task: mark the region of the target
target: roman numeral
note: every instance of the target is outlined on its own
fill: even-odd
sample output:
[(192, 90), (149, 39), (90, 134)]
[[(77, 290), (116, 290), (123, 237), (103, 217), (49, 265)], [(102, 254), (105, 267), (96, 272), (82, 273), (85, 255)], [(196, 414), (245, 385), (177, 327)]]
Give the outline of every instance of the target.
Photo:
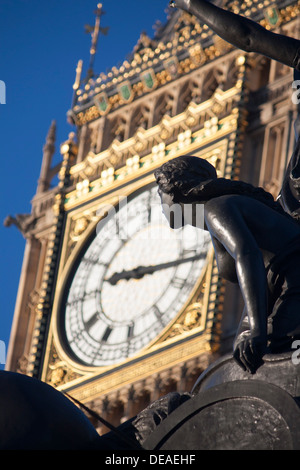
[(173, 286), (177, 289), (181, 289), (185, 284), (187, 282), (186, 279), (183, 279), (175, 276), (171, 281), (171, 285)]
[(132, 336), (133, 338), (134, 323), (133, 323), (129, 325), (128, 326), (127, 338), (130, 339)]
[(197, 255), (197, 249), (195, 248), (187, 249), (189, 248), (181, 248), (180, 254), (182, 258), (189, 258)]
[(162, 319), (162, 313), (155, 303), (152, 307), (152, 309), (156, 317), (162, 326), (164, 326)]
[(85, 329), (89, 331), (99, 319), (98, 314), (97, 312), (93, 314), (90, 318), (90, 319), (85, 322)]
[(113, 329), (108, 326), (105, 331), (102, 338), (102, 342), (107, 342), (108, 339), (112, 331), (112, 330)]

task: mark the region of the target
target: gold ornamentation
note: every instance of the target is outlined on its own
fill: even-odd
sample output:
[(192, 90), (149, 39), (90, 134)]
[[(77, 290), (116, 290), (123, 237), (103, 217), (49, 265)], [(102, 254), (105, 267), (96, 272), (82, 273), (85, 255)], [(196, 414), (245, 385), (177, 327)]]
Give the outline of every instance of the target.
[(75, 222), (73, 230), (74, 236), (77, 237), (81, 235), (86, 229), (89, 224), (87, 217), (82, 217), (78, 219)]
[(97, 108), (100, 114), (101, 115), (105, 115), (109, 112), (111, 108), (111, 104), (106, 93), (104, 92), (102, 92), (100, 93), (94, 97), (94, 101)]
[[(234, 86), (224, 92), (218, 88), (210, 99), (197, 105), (192, 101), (184, 112), (174, 117), (165, 116), (158, 125), (147, 130), (141, 129), (137, 132), (138, 139), (130, 138), (123, 142), (114, 140), (110, 147), (103, 152), (96, 155), (90, 154), (85, 161), (73, 166), (70, 170), (72, 178), (76, 181), (81, 178), (85, 179), (85, 167), (91, 165), (98, 174), (105, 169), (113, 167), (115, 181), (120, 181), (129, 174), (126, 160), (132, 156), (139, 154), (139, 149), (148, 150), (148, 154), (140, 158), (140, 166), (135, 166), (135, 171), (144, 171), (149, 165), (160, 159), (164, 159), (167, 154), (168, 157), (177, 156), (176, 152), (186, 149), (188, 152), (198, 148), (211, 140), (215, 139), (217, 135), (222, 136), (236, 131), (238, 123), (239, 109), (238, 105), (244, 89)], [(89, 191), (86, 186), (84, 193), (81, 186), (67, 195), (66, 208), (72, 207), (79, 202), (96, 195), (106, 187), (101, 177), (89, 185)], [(178, 139), (178, 133), (189, 137), (182, 140)], [(156, 151), (158, 145), (164, 145), (163, 151)], [(219, 118), (219, 113), (223, 113), (226, 108), (226, 116)], [(167, 145), (163, 142), (167, 139), (174, 140)], [(245, 70), (245, 65), (241, 64), (241, 69)], [(196, 133), (193, 128), (199, 128)], [(240, 73), (237, 81), (241, 80)], [(111, 178), (111, 183), (115, 182)], [(178, 144), (180, 140), (180, 149)]]
[(216, 134), (218, 130), (218, 118), (215, 116), (205, 122), (204, 125), (204, 133), (205, 137), (210, 137)]
[(76, 188), (77, 197), (81, 197), (81, 196), (89, 193), (89, 186), (90, 184), (88, 179), (84, 179), (84, 180), (77, 183)]
[(275, 6), (270, 6), (264, 10), (264, 15), (269, 27), (272, 28), (279, 26), (281, 19), (279, 11), (277, 7)]
[(203, 304), (199, 302), (193, 304), (186, 310), (186, 314), (184, 318), (183, 323), (184, 327), (190, 329), (195, 327), (198, 325), (198, 321), (200, 320), (202, 312)]
[(177, 138), (178, 142), (178, 148), (184, 148), (188, 146), (191, 142), (192, 134), (190, 129), (189, 129), (184, 132), (177, 135), (179, 136)]
[(179, 73), (179, 64), (178, 60), (176, 56), (172, 57), (171, 57), (167, 60), (164, 63), (165, 68), (170, 76), (171, 80), (172, 79), (176, 78)]
[[(171, 68), (172, 75), (168, 69), (170, 62), (165, 62), (165, 69), (160, 72), (154, 73), (153, 78), (157, 87), (162, 86), (180, 73), (186, 73), (223, 54), (233, 49), (230, 45), (212, 33), (204, 24), (203, 28), (196, 19), (191, 15), (182, 12), (177, 21), (174, 29), (175, 33), (173, 39), (166, 45), (160, 42), (155, 49), (152, 44), (135, 54), (130, 65), (126, 60), (118, 70), (115, 66), (112, 71), (108, 76), (102, 75), (106, 80), (106, 84), (101, 85), (102, 91), (98, 95), (102, 101), (102, 107), (97, 107), (94, 103), (85, 111), (79, 112), (76, 117), (76, 121), (79, 126), (92, 121), (111, 110), (115, 110), (121, 105), (134, 99), (134, 96), (140, 96), (142, 92), (151, 92), (153, 88), (146, 88), (141, 74), (141, 81), (132, 85), (132, 90), (123, 88), (128, 96), (124, 101), (124, 96), (118, 92), (109, 97), (101, 94), (106, 89), (110, 89), (113, 84), (123, 78), (130, 77), (140, 71), (142, 65), (147, 65), (142, 62), (151, 58), (151, 65), (166, 60), (172, 60)], [(275, 4), (272, 4), (268, 1), (263, 1), (260, 8), (264, 9), (265, 18), (259, 22), (264, 27), (268, 29), (276, 27), (281, 23), (285, 23), (300, 15), (300, 9), (299, 2), (294, 5), (289, 5), (279, 11)], [(179, 50), (183, 47), (190, 52), (190, 60), (185, 59), (178, 62), (177, 56), (166, 58), (167, 49), (171, 50), (172, 46), (174, 51)], [(241, 12), (247, 16), (251, 16), (251, 10), (247, 5), (242, 7), (238, 4), (232, 4), (232, 11), (237, 13)], [(199, 40), (200, 35), (200, 41), (204, 40), (209, 36), (213, 36), (214, 44), (203, 50)], [(195, 45), (195, 36), (198, 35), (198, 41)], [(107, 80), (109, 76), (113, 77), (111, 81)], [(74, 111), (78, 110), (78, 106), (74, 106)]]
[(144, 88), (145, 91), (150, 91), (156, 88), (157, 84), (158, 83), (153, 69), (149, 69), (141, 73), (141, 78)]
[(83, 237), (91, 222), (95, 222), (99, 220), (100, 216), (96, 214), (96, 209), (93, 211), (86, 211), (78, 216), (74, 216), (71, 220), (70, 228), (69, 241), (69, 245), (68, 256), (69, 256), (76, 243)]
[(192, 62), (196, 65), (194, 66), (199, 66), (203, 65), (206, 61), (206, 57), (205, 53), (200, 44), (196, 44), (190, 48), (190, 55)]
[(153, 161), (161, 159), (165, 157), (165, 144), (166, 143), (162, 142), (157, 145), (155, 145), (152, 149), (152, 151)]
[(69, 368), (65, 362), (60, 359), (58, 355), (52, 339), (50, 354), (50, 359), (48, 367), (46, 382), (55, 387), (58, 387), (66, 383), (67, 383), (81, 376)]
[(167, 338), (168, 339), (173, 337), (190, 331), (190, 330), (200, 326), (201, 324), (201, 319), (203, 304), (199, 302), (192, 304), (186, 309), (183, 317), (181, 318), (179, 322), (174, 324)]
[(50, 381), (49, 379), (50, 384), (51, 384), (56, 387), (62, 384), (63, 382), (63, 380), (66, 374), (66, 371), (61, 367), (58, 368), (53, 370), (52, 371), (50, 374)]
[(144, 151), (147, 147), (147, 140), (144, 135), (145, 133), (145, 129), (141, 128), (139, 128), (136, 133), (134, 137), (134, 148), (135, 152), (139, 154), (140, 153)]
[(117, 86), (118, 91), (120, 99), (120, 104), (128, 103), (132, 101), (134, 97), (134, 94), (130, 83), (129, 80), (127, 80)]
[(132, 157), (127, 159), (126, 162), (127, 169), (128, 173), (131, 173), (138, 170), (140, 166), (140, 159), (139, 155), (135, 155)]
[(105, 186), (111, 184), (114, 180), (114, 172), (115, 174), (114, 167), (112, 166), (106, 169), (101, 172), (101, 182), (103, 186)]
[(232, 46), (227, 42), (218, 36), (216, 35), (214, 35), (213, 40), (214, 40), (215, 50), (215, 55), (217, 56), (222, 55), (232, 49)]

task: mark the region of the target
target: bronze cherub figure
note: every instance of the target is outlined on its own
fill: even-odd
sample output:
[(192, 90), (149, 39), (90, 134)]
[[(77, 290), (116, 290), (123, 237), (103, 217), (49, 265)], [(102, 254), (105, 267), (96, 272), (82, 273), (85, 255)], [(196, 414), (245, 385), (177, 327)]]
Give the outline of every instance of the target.
[[(180, 157), (165, 163), (162, 167), (156, 170), (155, 175), (163, 205), (170, 208), (175, 204), (180, 205), (184, 213), (184, 209), (191, 205), (204, 204), (206, 230), (209, 230), (213, 243), (220, 275), (230, 281), (239, 283), (245, 304), (245, 309), (234, 345), (234, 357), (243, 368), (253, 373), (262, 363), (262, 358), (268, 347), (270, 352), (280, 351), (290, 347), (292, 343), (300, 334), (300, 226), (299, 222), (300, 206), (300, 142), (298, 141), (286, 172), (281, 190), (277, 200), (261, 188), (256, 188), (246, 183), (217, 178), (214, 168), (200, 158), (189, 156)], [(171, 0), (170, 5), (187, 11), (212, 28), (216, 34), (235, 46), (249, 52), (256, 52), (295, 68), (295, 78), (299, 78), (300, 62), (300, 41), (296, 39), (271, 32), (249, 19), (225, 10), (207, 0)], [(193, 226), (196, 222), (196, 218), (189, 221)]]

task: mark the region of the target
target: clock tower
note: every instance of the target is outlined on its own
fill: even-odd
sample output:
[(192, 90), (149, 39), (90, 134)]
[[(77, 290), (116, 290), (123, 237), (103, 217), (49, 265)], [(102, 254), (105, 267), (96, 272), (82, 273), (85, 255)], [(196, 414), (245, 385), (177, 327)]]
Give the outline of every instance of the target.
[[(151, 402), (170, 391), (190, 391), (198, 375), (217, 357), (230, 349), (242, 307), (238, 288), (219, 278), (210, 240), (206, 232), (187, 226), (179, 230), (171, 230), (164, 219), (154, 179), (154, 170), (168, 160), (185, 154), (201, 157), (214, 165), (219, 176), (263, 185), (275, 193), (284, 169), (283, 149), (290, 153), (293, 145), (290, 123), (296, 112), (287, 92), (293, 76), (289, 70), (253, 54), (242, 53), (221, 40), (189, 14), (172, 9), (165, 24), (157, 29), (153, 39), (142, 33), (132, 53), (122, 65), (98, 76), (93, 73), (93, 55), (100, 30), (101, 5), (98, 5), (89, 72), (85, 80), (81, 76), (82, 62), (78, 64), (72, 109), (67, 113), (76, 130), (60, 147), (62, 158), (57, 168), (51, 168), (55, 137), (55, 122), (51, 126), (46, 141), (39, 183), (30, 214), (14, 220), (26, 237), (26, 248), (8, 354), (7, 368), (41, 379), (85, 404), (115, 425), (135, 415)], [(280, 9), (263, 0), (242, 3), (233, 1), (225, 2), (227, 8), (253, 18), (268, 28), (285, 28), (285, 34), (297, 35), (298, 2), (284, 2)], [(50, 180), (57, 172), (58, 184), (50, 189)], [(95, 422), (101, 434), (107, 429)], [(270, 100), (266, 101), (266, 89), (270, 92)], [(276, 152), (269, 153), (271, 143)]]

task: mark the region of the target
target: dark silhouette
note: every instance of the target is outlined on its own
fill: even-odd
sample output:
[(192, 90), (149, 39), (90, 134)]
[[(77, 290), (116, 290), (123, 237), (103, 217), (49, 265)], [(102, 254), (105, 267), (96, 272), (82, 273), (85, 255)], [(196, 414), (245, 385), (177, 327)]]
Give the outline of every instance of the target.
[[(163, 206), (170, 208), (176, 204), (181, 206), (183, 214), (183, 224), (186, 219), (184, 211), (193, 207), (196, 214), (196, 204), (204, 204), (205, 227), (211, 234), (220, 275), (230, 281), (239, 283), (245, 304), (245, 313), (234, 346), (234, 357), (244, 369), (254, 373), (262, 363), (262, 358), (266, 351), (267, 345), (271, 352), (279, 352), (290, 346), (300, 332), (300, 225), (288, 214), (283, 209), (279, 202), (274, 201), (273, 197), (262, 189), (243, 182), (217, 178), (214, 168), (208, 162), (197, 157), (185, 156), (168, 161), (154, 172)], [(188, 216), (189, 223), (196, 226), (196, 218)], [(169, 214), (171, 210), (164, 210), (165, 214)], [(172, 227), (172, 219), (168, 219)]]
[[(204, 203), (206, 226), (212, 237), (219, 269), (221, 276), (230, 281), (239, 283), (245, 303), (245, 311), (234, 346), (234, 356), (241, 366), (249, 371), (254, 372), (261, 363), (267, 346), (271, 352), (279, 351), (289, 347), (300, 332), (300, 283), (299, 279), (300, 243), (300, 226), (297, 222), (300, 217), (300, 165), (299, 160), (300, 150), (298, 141), (287, 169), (277, 201), (262, 189), (253, 187), (245, 183), (221, 179), (217, 179), (213, 169), (208, 167), (208, 163), (192, 157), (183, 157), (167, 163), (155, 172), (163, 205)], [(205, 0), (171, 0), (170, 5), (187, 11), (209, 26), (217, 34), (232, 45), (248, 52), (256, 52), (294, 68), (295, 78), (300, 78), (300, 40), (271, 32), (249, 19), (225, 10)]]

